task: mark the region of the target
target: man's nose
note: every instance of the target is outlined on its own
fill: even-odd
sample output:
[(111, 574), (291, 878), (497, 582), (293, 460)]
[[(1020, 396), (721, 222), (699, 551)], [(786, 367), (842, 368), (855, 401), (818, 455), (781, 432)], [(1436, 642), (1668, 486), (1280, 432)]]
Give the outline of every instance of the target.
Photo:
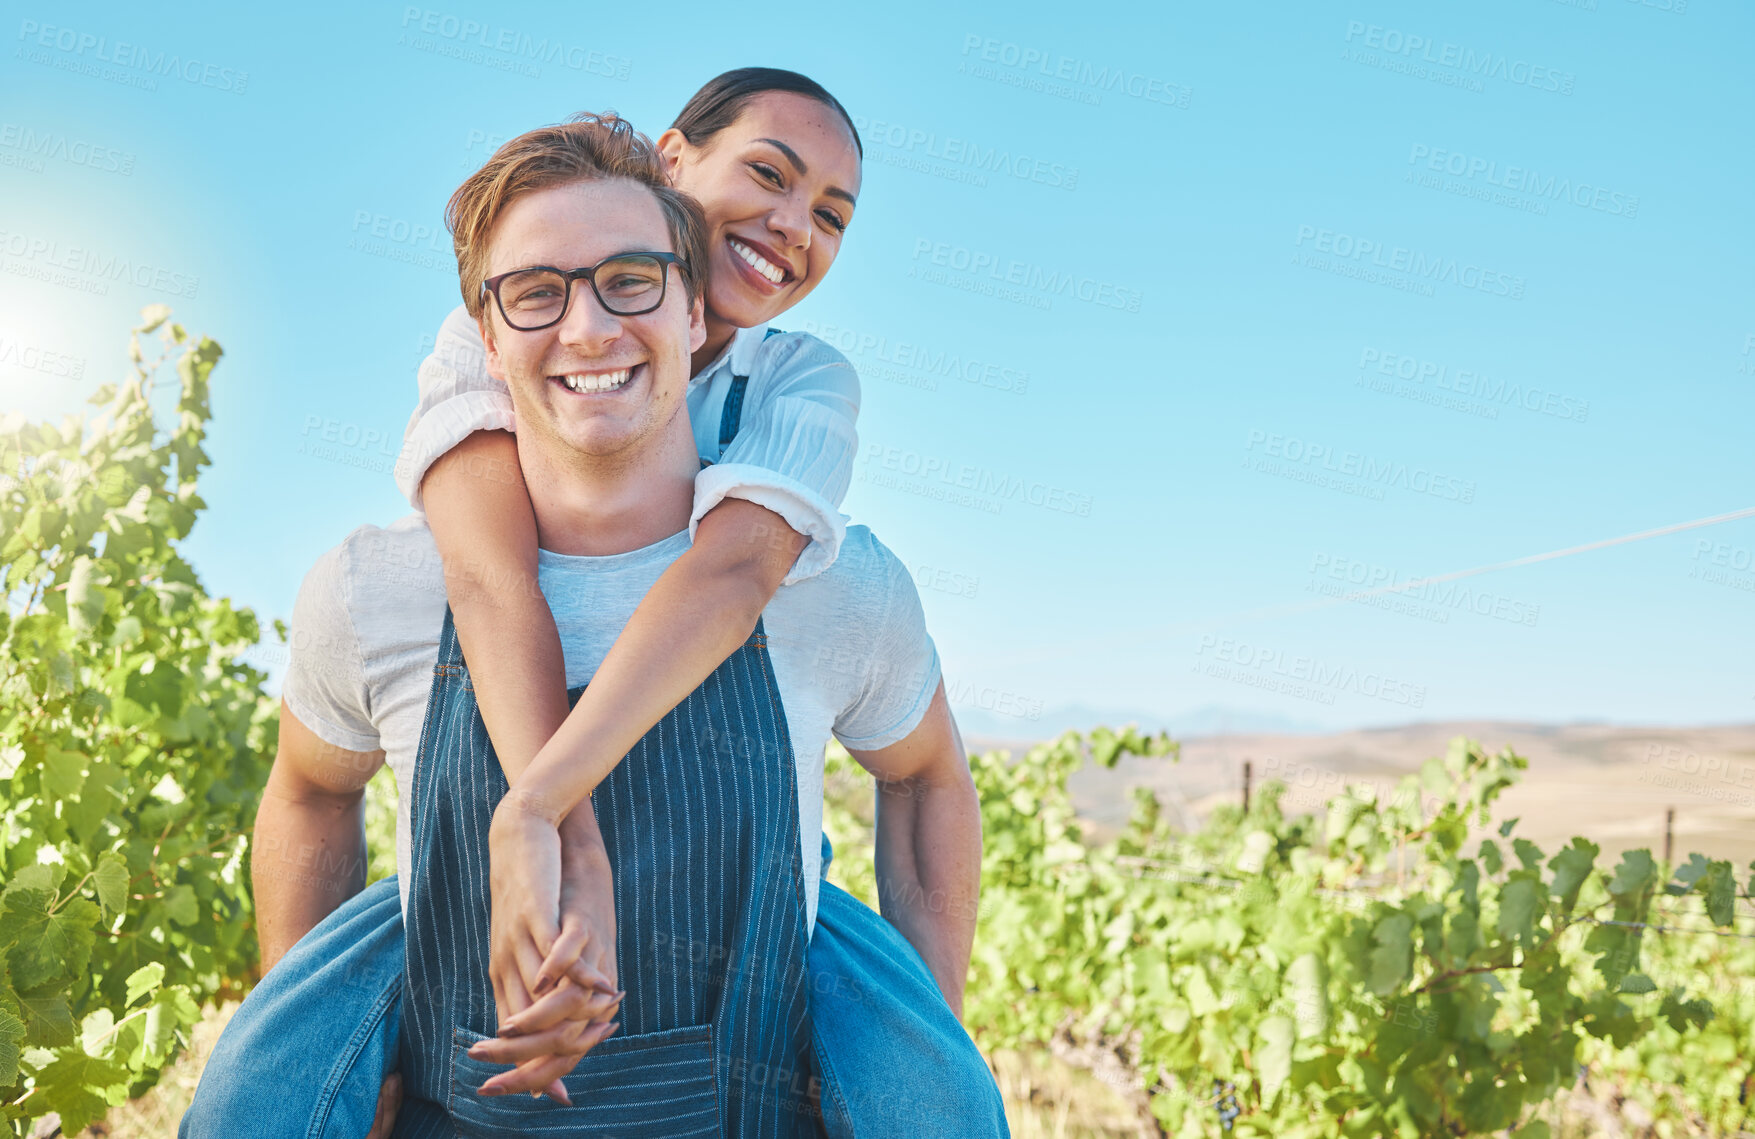
[(621, 318), (609, 312), (598, 299), (587, 281), (577, 279), (573, 284), (568, 309), (559, 327), (558, 338), (564, 344), (596, 354), (602, 348), (618, 338), (622, 330)]

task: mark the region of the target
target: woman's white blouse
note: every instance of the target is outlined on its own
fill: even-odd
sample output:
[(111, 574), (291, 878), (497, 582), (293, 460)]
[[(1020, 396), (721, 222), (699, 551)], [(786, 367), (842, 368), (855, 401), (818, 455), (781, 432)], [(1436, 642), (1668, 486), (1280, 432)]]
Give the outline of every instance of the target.
[[(738, 330), (720, 358), (688, 382), (686, 400), (700, 455), (714, 463), (698, 475), (689, 531), (691, 538), (701, 517), (727, 497), (741, 498), (773, 510), (810, 541), (785, 580), (786, 585), (815, 576), (834, 562), (845, 533), (846, 517), (838, 510), (849, 487), (857, 447), (856, 422), (860, 399), (857, 373), (840, 352), (807, 333), (781, 332), (767, 337), (765, 327)], [(479, 327), (461, 305), (445, 319), (419, 372), (419, 401), (407, 427), (395, 473), (398, 485), (417, 511), (423, 507), (419, 483), (432, 463), (476, 430), (517, 429), (507, 385), (488, 375)], [(722, 455), (718, 443), (721, 413), (734, 375), (747, 375), (740, 430)]]

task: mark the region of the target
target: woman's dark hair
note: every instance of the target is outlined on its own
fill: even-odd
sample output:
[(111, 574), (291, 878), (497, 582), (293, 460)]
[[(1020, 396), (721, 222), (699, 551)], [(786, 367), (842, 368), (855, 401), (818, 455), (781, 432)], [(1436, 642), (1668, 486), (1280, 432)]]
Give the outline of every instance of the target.
[(863, 145), (852, 119), (840, 102), (819, 84), (804, 75), (788, 70), (763, 67), (746, 67), (725, 72), (702, 86), (687, 103), (671, 125), (683, 135), (692, 146), (703, 147), (716, 135), (737, 120), (746, 104), (757, 95), (769, 92), (786, 92), (806, 96), (834, 109), (846, 122), (862, 160)]

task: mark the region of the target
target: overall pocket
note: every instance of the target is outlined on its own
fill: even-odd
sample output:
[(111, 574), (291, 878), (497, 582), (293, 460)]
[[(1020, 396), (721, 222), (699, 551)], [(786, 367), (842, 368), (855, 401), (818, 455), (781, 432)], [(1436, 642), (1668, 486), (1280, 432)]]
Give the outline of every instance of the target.
[(633, 1036), (613, 1036), (594, 1047), (562, 1082), (574, 1106), (569, 1107), (522, 1093), (488, 1097), (478, 1095), (479, 1086), (508, 1067), (471, 1059), (467, 1050), (484, 1037), (460, 1028), (454, 1031), (449, 1111), (460, 1135), (477, 1139), (523, 1134), (600, 1139), (625, 1136), (716, 1137), (722, 1134), (711, 1025), (698, 1025)]

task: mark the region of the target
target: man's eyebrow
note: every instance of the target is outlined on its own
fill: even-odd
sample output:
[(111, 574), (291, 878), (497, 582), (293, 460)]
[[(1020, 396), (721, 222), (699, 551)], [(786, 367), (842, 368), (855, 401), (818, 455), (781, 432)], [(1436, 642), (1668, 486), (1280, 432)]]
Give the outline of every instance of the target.
[[(797, 173), (802, 176), (808, 174), (808, 166), (800, 156), (787, 144), (777, 139), (769, 138), (761, 138), (756, 141), (770, 144), (780, 151), (794, 167)], [(840, 187), (830, 186), (823, 192), (829, 196), (841, 198), (854, 207), (857, 203), (856, 196)]]

